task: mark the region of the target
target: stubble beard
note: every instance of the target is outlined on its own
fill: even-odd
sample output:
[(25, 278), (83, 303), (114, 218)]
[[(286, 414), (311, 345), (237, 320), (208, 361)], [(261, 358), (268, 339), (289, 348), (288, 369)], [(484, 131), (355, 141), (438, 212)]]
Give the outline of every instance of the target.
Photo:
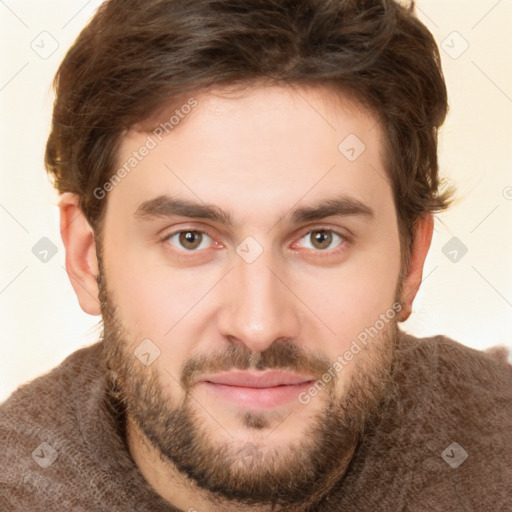
[[(100, 261), (100, 274), (98, 278), (103, 325), (104, 361), (109, 370), (110, 396), (124, 411), (124, 419), (129, 418), (169, 464), (207, 492), (213, 503), (229, 501), (248, 506), (271, 505), (280, 510), (311, 510), (343, 476), (358, 444), (367, 421), (377, 415), (391, 390), (391, 371), (398, 328), (395, 318), (387, 324), (378, 337), (372, 340), (365, 357), (364, 365), (356, 365), (350, 382), (341, 397), (335, 394), (332, 386), (326, 386), (314, 400), (322, 400), (325, 404), (305, 430), (300, 441), (272, 448), (256, 442), (219, 442), (205, 426), (204, 412), (193, 399), (194, 378), (206, 369), (252, 368), (265, 369), (312, 370), (312, 374), (321, 376), (329, 363), (325, 358), (304, 353), (294, 342), (276, 343), (260, 354), (253, 354), (237, 345), (210, 358), (188, 360), (182, 369), (180, 382), (185, 392), (179, 403), (163, 393), (156, 365), (145, 367), (133, 354), (136, 343), (126, 338), (121, 318), (116, 315), (116, 306), (110, 298)], [(247, 413), (241, 417), (243, 424), (252, 434), (273, 426), (267, 414)]]

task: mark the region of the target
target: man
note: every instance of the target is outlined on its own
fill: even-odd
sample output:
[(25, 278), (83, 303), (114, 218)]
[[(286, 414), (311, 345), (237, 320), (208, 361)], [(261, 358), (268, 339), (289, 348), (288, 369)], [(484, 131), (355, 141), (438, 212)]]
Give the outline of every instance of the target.
[(57, 74), (53, 127), (47, 144), (46, 165), (60, 194), (61, 229), (69, 276), (83, 311), (103, 318), (102, 342), (75, 352), (50, 373), (18, 389), (1, 407), (3, 467), (0, 490), (4, 510), (200, 511), (339, 510), (378, 511), (489, 511), (511, 509), (512, 369), (503, 358), (475, 351), (443, 336), (417, 339), (400, 330), (397, 323), (409, 317), (432, 236), (433, 214), (447, 207), (451, 191), (439, 191), (436, 134), (446, 115), (446, 92), (435, 41), (410, 10), (389, 0), (347, 1), (241, 1), (111, 0), (103, 4), (67, 54)]

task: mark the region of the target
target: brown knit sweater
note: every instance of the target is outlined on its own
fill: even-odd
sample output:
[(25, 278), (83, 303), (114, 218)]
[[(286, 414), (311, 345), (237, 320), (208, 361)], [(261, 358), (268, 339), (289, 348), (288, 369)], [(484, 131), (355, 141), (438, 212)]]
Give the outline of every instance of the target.
[[(512, 367), (497, 356), (471, 349), (443, 336), (419, 339), (403, 333), (399, 337), (399, 363), (396, 368), (393, 398), (384, 408), (382, 416), (369, 425), (348, 471), (331, 494), (315, 510), (320, 511), (397, 512), (401, 511), (420, 512), (512, 512)], [(148, 512), (177, 510), (157, 495), (147, 483), (133, 462), (123, 439), (122, 418), (108, 400), (105, 371), (101, 364), (101, 342), (72, 354), (52, 371), (17, 389), (0, 408), (0, 511)]]

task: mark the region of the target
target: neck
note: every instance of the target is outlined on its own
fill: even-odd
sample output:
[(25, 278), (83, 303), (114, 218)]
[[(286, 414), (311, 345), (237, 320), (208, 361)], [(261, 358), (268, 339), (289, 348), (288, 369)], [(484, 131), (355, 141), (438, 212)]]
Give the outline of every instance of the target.
[(299, 506), (294, 504), (291, 508), (268, 505), (245, 505), (236, 501), (222, 499), (206, 490), (199, 487), (185, 475), (178, 470), (171, 462), (163, 458), (160, 453), (147, 439), (133, 420), (127, 416), (126, 423), (126, 435), (127, 445), (131, 455), (139, 470), (156, 493), (178, 509), (189, 512), (201, 511), (208, 512), (272, 512), (293, 510), (295, 512), (305, 511), (329, 492), (329, 491), (343, 475), (356, 450), (356, 442), (348, 452), (344, 461), (340, 461), (341, 471), (325, 479), (325, 485), (313, 496)]
[(147, 439), (133, 420), (128, 417), (126, 421), (126, 438), (128, 447), (132, 457), (143, 476), (155, 491), (164, 499), (177, 508), (184, 511), (226, 512), (230, 511), (253, 512), (264, 512), (277, 509), (268, 506), (254, 507), (242, 506), (238, 503), (221, 500), (205, 490), (200, 488), (184, 474), (178, 471), (171, 461), (165, 460), (154, 446)]

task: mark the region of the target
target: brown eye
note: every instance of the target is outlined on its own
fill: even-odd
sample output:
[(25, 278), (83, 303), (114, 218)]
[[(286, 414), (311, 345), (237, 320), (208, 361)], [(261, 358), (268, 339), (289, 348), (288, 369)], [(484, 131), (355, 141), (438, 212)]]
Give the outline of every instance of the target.
[(179, 249), (184, 249), (188, 251), (193, 251), (198, 248), (202, 249), (206, 248), (205, 245), (208, 246), (208, 239), (212, 240), (206, 233), (199, 231), (187, 230), (182, 231), (170, 235), (167, 239), (170, 243)]
[(327, 249), (333, 249), (332, 244), (338, 241), (338, 247), (344, 241), (343, 237), (333, 231), (324, 229), (313, 230), (309, 232), (301, 239), (306, 241), (310, 240), (310, 245), (301, 245), (304, 247), (324, 251)]
[(328, 248), (332, 241), (332, 234), (328, 232), (321, 230), (323, 231), (317, 231), (313, 232), (311, 238), (313, 246), (318, 249), (324, 249)]

